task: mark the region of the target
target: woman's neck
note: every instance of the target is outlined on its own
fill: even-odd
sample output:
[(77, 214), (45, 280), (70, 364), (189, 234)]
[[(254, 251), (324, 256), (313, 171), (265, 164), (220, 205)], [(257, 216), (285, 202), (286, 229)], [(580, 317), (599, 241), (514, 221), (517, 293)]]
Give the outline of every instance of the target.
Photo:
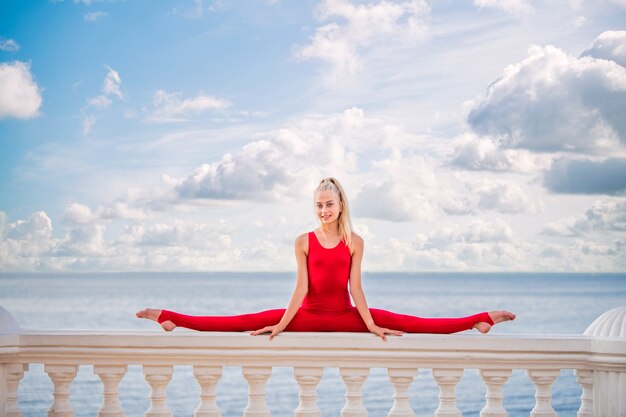
[(339, 235), (339, 227), (337, 222), (333, 222), (332, 224), (320, 224), (319, 229), (322, 234), (327, 235), (335, 236)]

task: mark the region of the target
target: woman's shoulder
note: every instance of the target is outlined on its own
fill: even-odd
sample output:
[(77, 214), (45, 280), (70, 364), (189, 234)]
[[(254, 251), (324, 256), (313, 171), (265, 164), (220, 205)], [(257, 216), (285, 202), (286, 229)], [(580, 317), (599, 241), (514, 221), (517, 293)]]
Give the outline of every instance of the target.
[(308, 248), (308, 240), (309, 232), (308, 232), (300, 234), (296, 239), (295, 242), (296, 247)]
[(364, 244), (364, 240), (357, 234), (353, 232), (351, 234), (351, 238), (353, 242), (353, 244), (358, 244), (356, 245), (363, 246)]

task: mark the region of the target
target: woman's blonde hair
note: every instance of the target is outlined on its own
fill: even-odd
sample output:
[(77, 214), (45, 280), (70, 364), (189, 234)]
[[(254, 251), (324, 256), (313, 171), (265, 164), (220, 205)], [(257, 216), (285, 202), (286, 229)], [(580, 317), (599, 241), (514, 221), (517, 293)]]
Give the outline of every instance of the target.
[(321, 180), (314, 194), (314, 199), (318, 192), (321, 191), (330, 190), (334, 192), (339, 198), (342, 208), (338, 218), (339, 229), (339, 233), (346, 245), (351, 251), (353, 250), (352, 233), (353, 228), (350, 215), (347, 197), (341, 185), (338, 180), (332, 177), (328, 177)]

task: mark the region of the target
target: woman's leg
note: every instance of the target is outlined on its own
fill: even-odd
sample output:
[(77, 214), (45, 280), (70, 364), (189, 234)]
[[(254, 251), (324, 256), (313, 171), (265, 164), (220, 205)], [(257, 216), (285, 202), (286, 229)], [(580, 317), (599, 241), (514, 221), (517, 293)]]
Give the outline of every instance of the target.
[(370, 308), (370, 311), (375, 322), (378, 326), (410, 333), (443, 333), (448, 334), (476, 328), (483, 333), (488, 332), (492, 326), (496, 323), (515, 319), (515, 314), (505, 311), (484, 312), (465, 317), (451, 318), (425, 318), (395, 313), (384, 310)]
[(159, 323), (167, 330), (172, 330), (173, 328), (168, 328), (168, 322), (173, 324), (175, 328), (178, 326), (201, 331), (222, 331), (226, 332), (231, 331), (235, 332), (257, 330), (267, 326), (277, 324), (284, 313), (285, 309), (275, 309), (256, 313), (230, 316), (198, 316), (186, 315), (167, 310), (162, 310), (156, 320)]

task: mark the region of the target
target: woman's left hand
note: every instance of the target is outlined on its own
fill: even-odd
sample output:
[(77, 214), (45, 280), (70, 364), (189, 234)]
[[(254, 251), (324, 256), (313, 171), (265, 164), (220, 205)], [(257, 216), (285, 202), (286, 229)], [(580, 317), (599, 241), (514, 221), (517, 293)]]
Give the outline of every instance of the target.
[(387, 334), (389, 334), (397, 336), (402, 336), (404, 332), (380, 327), (375, 325), (372, 326), (368, 328), (370, 332), (375, 334), (380, 337), (385, 341), (387, 340), (386, 335)]
[(278, 325), (274, 325), (272, 326), (267, 326), (261, 329), (255, 331), (250, 334), (254, 336), (266, 333), (271, 333), (269, 339), (271, 340), (284, 330), (283, 326)]

